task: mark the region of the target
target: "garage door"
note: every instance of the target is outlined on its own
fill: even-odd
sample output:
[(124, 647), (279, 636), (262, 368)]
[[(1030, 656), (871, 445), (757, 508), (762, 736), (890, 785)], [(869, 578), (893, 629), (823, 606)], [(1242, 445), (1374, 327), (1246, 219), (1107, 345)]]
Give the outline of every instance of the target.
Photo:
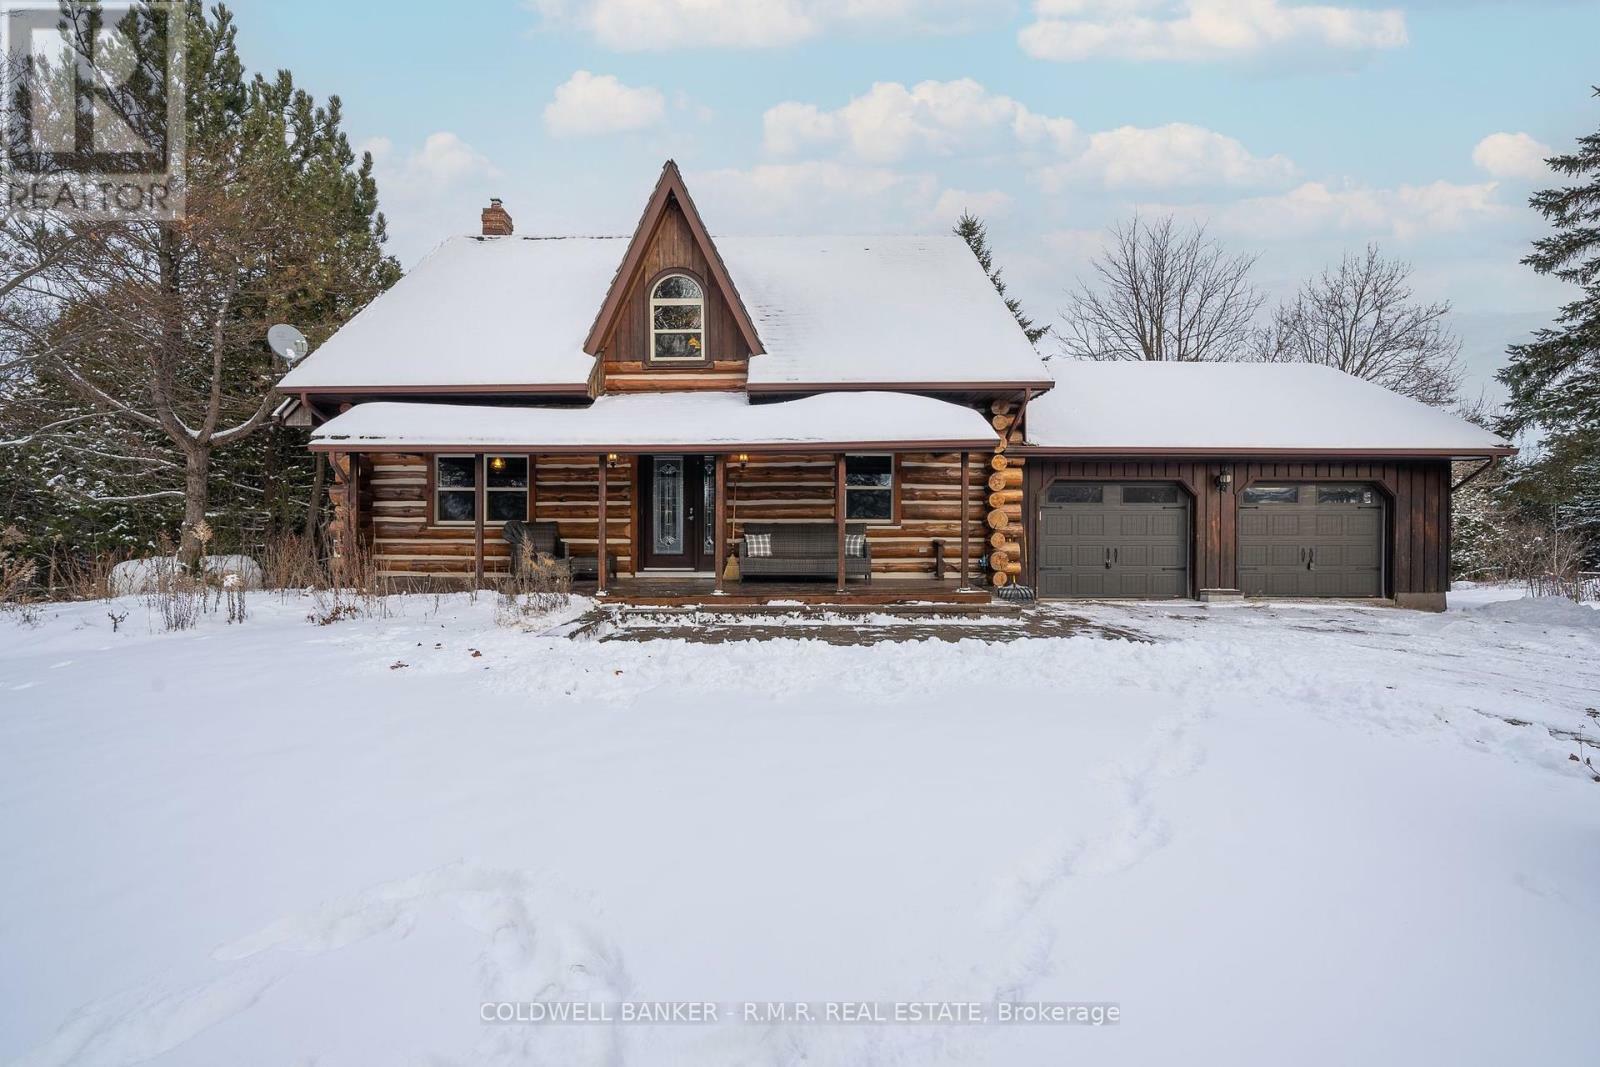
[(1126, 597), (1149, 598), (1184, 597), (1189, 594), (1189, 555), (1190, 527), (1188, 495), (1175, 483), (1055, 482), (1046, 488), (1039, 508), (1039, 595), (1046, 597)]
[(1250, 486), (1241, 495), (1239, 518), (1239, 570), (1241, 589), (1247, 596), (1372, 597), (1383, 596), (1383, 550), (1385, 522), (1383, 496), (1369, 484), (1276, 484)]

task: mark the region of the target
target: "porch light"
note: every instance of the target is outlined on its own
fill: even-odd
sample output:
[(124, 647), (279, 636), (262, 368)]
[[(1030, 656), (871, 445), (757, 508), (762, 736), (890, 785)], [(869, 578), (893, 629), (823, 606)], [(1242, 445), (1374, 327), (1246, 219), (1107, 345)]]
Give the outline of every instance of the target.
[(1221, 471), (1216, 477), (1215, 481), (1218, 488), (1225, 491), (1230, 487), (1233, 481), (1233, 476), (1231, 466), (1224, 466)]
[(741, 468), (747, 465), (749, 458), (747, 453), (739, 453), (736, 457), (737, 463)]
[(619, 455), (614, 452), (607, 454), (606, 461), (608, 466), (615, 466), (619, 461)]

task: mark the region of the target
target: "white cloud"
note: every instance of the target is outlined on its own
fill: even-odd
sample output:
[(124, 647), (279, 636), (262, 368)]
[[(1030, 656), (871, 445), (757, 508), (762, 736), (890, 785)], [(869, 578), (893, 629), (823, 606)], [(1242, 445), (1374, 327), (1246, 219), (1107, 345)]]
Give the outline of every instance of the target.
[(1287, 184), (1297, 174), (1294, 165), (1282, 155), (1257, 157), (1235, 139), (1198, 126), (1178, 123), (1152, 128), (1126, 127), (1085, 135), (1071, 118), (1038, 114), (1011, 97), (991, 92), (973, 79), (926, 81), (912, 86), (882, 81), (837, 109), (827, 110), (808, 103), (786, 102), (769, 109), (763, 119), (765, 148), (774, 155), (793, 156), (808, 152), (837, 150), (852, 159), (885, 166), (914, 157), (987, 156), (1007, 160), (1019, 168), (1034, 166), (1033, 180), (1050, 193), (1079, 181), (1112, 187), (1258, 187)]
[(497, 177), (502, 173), (491, 161), (451, 131), (439, 131), (429, 135), (418, 149), (404, 156), (397, 154), (393, 142), (387, 137), (375, 137), (358, 146), (358, 150), (371, 151), (381, 192), (386, 202), (392, 197), (404, 200), (437, 194), (473, 179)]
[(1309, 48), (1354, 53), (1401, 47), (1408, 39), (1402, 11), (1285, 2), (1281, 0), (1036, 0), (1036, 21), (1019, 32), (1018, 41), (1025, 52), (1037, 59), (1072, 61), (1101, 57), (1162, 61), (1203, 61), (1245, 57), (1273, 50)]
[(649, 87), (629, 87), (611, 75), (596, 75), (580, 69), (555, 91), (554, 99), (545, 107), (543, 114), (546, 127), (552, 135), (560, 137), (593, 136), (643, 129), (660, 122), (665, 113), (666, 99), (659, 90)]
[(784, 46), (811, 39), (835, 29), (878, 31), (901, 29), (917, 32), (948, 32), (972, 25), (977, 14), (1014, 7), (1011, 0), (527, 0), (527, 4), (548, 22), (572, 24), (593, 35), (603, 46), (621, 51), (654, 51), (684, 48), (764, 48)]
[(1544, 160), (1554, 154), (1552, 149), (1526, 133), (1497, 132), (1483, 138), (1473, 150), (1472, 159), (1476, 165), (1494, 177), (1513, 179), (1537, 179), (1550, 176)]
[(765, 147), (774, 154), (791, 155), (810, 148), (843, 144), (858, 158), (875, 163), (892, 163), (913, 154), (948, 155), (1040, 145), (1063, 151), (1076, 141), (1077, 127), (1070, 119), (1038, 115), (1013, 98), (991, 92), (973, 79), (923, 82), (912, 87), (896, 82), (879, 82), (838, 109), (826, 111), (809, 104), (787, 102), (768, 109), (763, 118)]
[(1089, 135), (1087, 147), (1072, 159), (1037, 169), (1033, 179), (1047, 192), (1056, 193), (1078, 181), (1090, 180), (1111, 188), (1240, 187), (1276, 186), (1291, 181), (1297, 172), (1293, 163), (1283, 155), (1253, 156), (1240, 141), (1205, 128), (1181, 122), (1150, 128), (1126, 126)]
[(1002, 190), (971, 191), (952, 188), (942, 190), (927, 216), (931, 223), (949, 226), (964, 213), (970, 213), (984, 219), (1002, 217), (1009, 213), (1013, 198)]
[(1240, 200), (1211, 215), (1220, 230), (1262, 239), (1288, 238), (1330, 232), (1344, 233), (1358, 239), (1386, 237), (1407, 240), (1426, 234), (1461, 230), (1474, 223), (1505, 215), (1509, 210), (1493, 198), (1499, 183), (1461, 184), (1437, 181), (1424, 185), (1403, 185), (1391, 189), (1357, 186), (1338, 188), (1319, 182), (1306, 182), (1282, 194)]

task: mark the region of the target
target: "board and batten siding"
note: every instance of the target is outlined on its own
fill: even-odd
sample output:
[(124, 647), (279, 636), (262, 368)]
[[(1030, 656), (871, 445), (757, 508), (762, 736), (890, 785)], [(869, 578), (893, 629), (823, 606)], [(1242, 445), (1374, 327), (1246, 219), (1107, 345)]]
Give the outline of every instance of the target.
[[(603, 341), (600, 359), (596, 360), (596, 393), (612, 393), (701, 390), (737, 391), (745, 388), (750, 353), (729, 304), (712, 279), (709, 267), (682, 211), (672, 201), (647, 242), (641, 265), (629, 283), (613, 328)], [(696, 278), (705, 293), (705, 361), (664, 364), (650, 364), (649, 293), (662, 275), (680, 271)]]
[[(1180, 484), (1191, 494), (1194, 518), (1191, 596), (1203, 589), (1238, 589), (1238, 494), (1255, 483), (1359, 482), (1377, 485), (1387, 497), (1386, 582), (1390, 595), (1403, 600), (1415, 595), (1442, 596), (1449, 588), (1450, 494), (1450, 462), (1443, 460), (1341, 460), (1317, 461), (1231, 460), (1067, 459), (1035, 454), (1026, 469), (1027, 498), (1031, 503), (1025, 517), (1027, 544), (1037, 544), (1038, 507), (1047, 486), (1055, 480), (1116, 481), (1172, 481)], [(1030, 584), (1037, 583), (1037, 552), (1028, 552), (1025, 567)], [(1232, 469), (1233, 483), (1227, 491), (1217, 487), (1216, 480), (1225, 468)]]
[[(430, 523), (431, 457), (422, 454), (364, 453), (355, 456), (361, 501), (356, 523), (381, 576), (391, 579), (470, 581), (475, 575), (476, 537), (474, 526), (441, 526)], [(935, 541), (942, 542), (947, 578), (958, 577), (961, 536), (960, 457), (957, 453), (903, 453), (896, 456), (896, 522), (868, 526), (875, 577), (932, 577), (936, 563)], [(729, 551), (743, 524), (833, 521), (835, 462), (833, 454), (752, 455), (743, 466), (730, 457), (727, 470)], [(593, 556), (597, 551), (598, 503), (597, 461), (585, 455), (532, 455), (530, 520), (559, 522), (561, 535), (577, 555)], [(635, 574), (640, 530), (636, 508), (638, 457), (621, 456), (607, 473), (607, 553), (616, 559), (618, 574)], [(977, 579), (985, 544), (986, 454), (972, 454), (968, 514), (969, 572)], [(493, 579), (509, 572), (510, 554), (497, 525), (484, 526), (485, 575)], [(333, 496), (342, 523), (347, 521), (346, 454), (336, 463)]]

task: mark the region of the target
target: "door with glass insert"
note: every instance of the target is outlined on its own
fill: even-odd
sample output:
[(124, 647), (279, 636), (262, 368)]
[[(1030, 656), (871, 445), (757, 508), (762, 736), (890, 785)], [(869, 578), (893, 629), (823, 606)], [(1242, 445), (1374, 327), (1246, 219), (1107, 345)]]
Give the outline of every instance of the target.
[(712, 566), (714, 547), (711, 532), (714, 521), (714, 462), (711, 457), (688, 455), (658, 455), (649, 457), (640, 465), (641, 543), (642, 564), (645, 568), (662, 569), (704, 570)]

